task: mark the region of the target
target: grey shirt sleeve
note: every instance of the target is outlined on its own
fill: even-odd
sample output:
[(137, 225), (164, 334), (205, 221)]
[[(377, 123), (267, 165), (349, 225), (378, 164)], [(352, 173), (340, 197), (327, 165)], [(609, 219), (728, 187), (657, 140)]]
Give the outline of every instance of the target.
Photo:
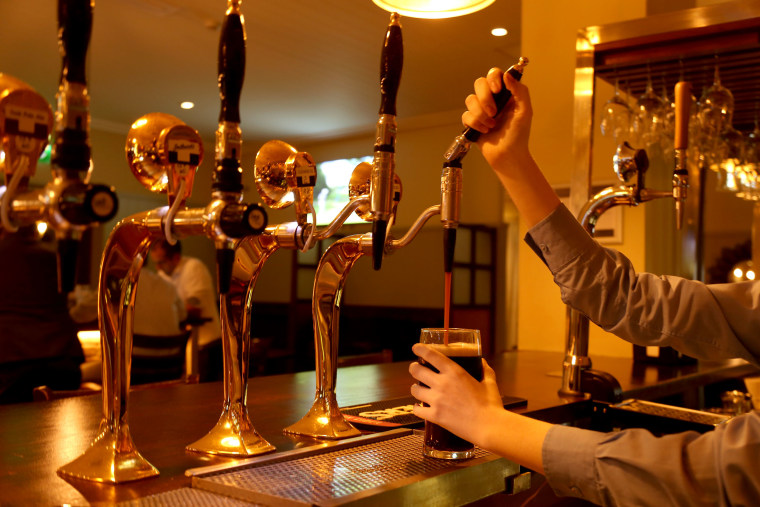
[(563, 426), (553, 426), (547, 434), (542, 450), (544, 469), (549, 484), (558, 495), (580, 497), (601, 505), (681, 505), (685, 506), (706, 505), (760, 505), (760, 475), (757, 471), (760, 460), (760, 413), (755, 411), (735, 418), (712, 431), (701, 435), (693, 431), (658, 437), (643, 429), (631, 429), (610, 433), (603, 433)]
[[(714, 358), (741, 357), (757, 364), (760, 354), (760, 282), (712, 285), (675, 277), (636, 273), (628, 259), (618, 252), (604, 248), (591, 238), (563, 205), (530, 230), (526, 240), (548, 266), (561, 290), (562, 300), (583, 313), (606, 330), (634, 343), (645, 345), (671, 346), (693, 356)], [(558, 494), (580, 497), (602, 505), (760, 505), (760, 413), (754, 412), (735, 418), (715, 430), (702, 435), (692, 432), (656, 437), (642, 428), (609, 433), (559, 426), (550, 428), (543, 445), (543, 461), (547, 480)]]
[(760, 357), (760, 282), (750, 282), (707, 285), (701, 282), (670, 276), (658, 276), (648, 273), (636, 273), (630, 261), (621, 253), (604, 248), (589, 236), (566, 208), (562, 205), (527, 233), (526, 241), (540, 256), (552, 272), (556, 284), (560, 287), (562, 300), (587, 316), (592, 322), (626, 340), (639, 345), (671, 346), (691, 356), (711, 359), (740, 357), (757, 365)]

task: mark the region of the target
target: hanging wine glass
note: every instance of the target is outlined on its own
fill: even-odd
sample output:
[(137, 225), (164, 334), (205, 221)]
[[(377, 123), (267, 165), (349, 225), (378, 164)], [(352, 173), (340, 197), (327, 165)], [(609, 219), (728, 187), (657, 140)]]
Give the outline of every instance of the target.
[(617, 77), (615, 80), (615, 87), (613, 96), (605, 103), (602, 112), (600, 124), (600, 128), (603, 135), (613, 137), (616, 145), (624, 141), (626, 136), (630, 133), (632, 111), (626, 99), (620, 93)]
[(742, 193), (746, 178), (742, 169), (744, 161), (744, 141), (742, 133), (729, 124), (721, 133), (719, 137), (717, 158), (718, 186), (718, 190), (731, 192)]
[(646, 91), (638, 98), (634, 112), (633, 131), (640, 146), (646, 146), (658, 142), (660, 137), (663, 125), (665, 112), (665, 108), (660, 97), (654, 92), (650, 73), (647, 79)]
[(758, 117), (756, 112), (754, 130), (747, 135), (745, 139), (743, 172), (745, 173), (747, 181), (747, 189), (741, 197), (751, 200), (760, 200), (760, 183), (758, 180), (758, 171), (760, 171), (760, 126), (758, 123)]
[(734, 101), (733, 94), (726, 87), (722, 86), (720, 79), (719, 68), (716, 62), (714, 70), (714, 77), (713, 84), (705, 92), (700, 104), (700, 120), (707, 135), (714, 136), (720, 133), (730, 125), (734, 109)]

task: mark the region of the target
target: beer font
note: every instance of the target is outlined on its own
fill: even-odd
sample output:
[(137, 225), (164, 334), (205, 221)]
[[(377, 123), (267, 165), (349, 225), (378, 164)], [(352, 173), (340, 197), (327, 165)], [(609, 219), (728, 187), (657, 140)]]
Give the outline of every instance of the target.
[[(688, 173), (686, 169), (686, 153), (688, 130), (688, 119), (691, 96), (688, 83), (679, 81), (676, 85), (676, 168), (674, 173), (672, 190), (662, 191), (646, 188), (645, 181), (645, 173), (648, 167), (648, 158), (645, 151), (635, 149), (626, 142), (619, 146), (613, 159), (614, 170), (621, 184), (603, 189), (589, 200), (579, 214), (578, 220), (592, 237), (599, 219), (606, 210), (619, 205), (637, 206), (642, 203), (661, 198), (674, 198), (676, 206), (677, 226), (680, 228), (684, 210), (683, 204), (686, 196)], [(588, 354), (589, 332), (589, 318), (568, 305), (565, 350), (559, 394), (564, 397), (583, 397), (582, 378), (591, 368), (591, 360)]]
[[(260, 205), (242, 203), (242, 186), (234, 175), (239, 172), (240, 136), (235, 134), (234, 119), (240, 115), (231, 110), (237, 108), (237, 100), (227, 101), (235, 87), (225, 88), (226, 76), (241, 72), (222, 65), (219, 82), (222, 93), (224, 133), (231, 133), (221, 142), (217, 136), (217, 153), (226, 154), (217, 165), (211, 201), (203, 208), (188, 208), (185, 204), (191, 194), (195, 173), (202, 162), (203, 150), (202, 140), (197, 132), (171, 115), (151, 113), (134, 122), (126, 143), (127, 160), (133, 173), (141, 183), (152, 191), (168, 194), (169, 206), (135, 214), (120, 221), (110, 234), (102, 257), (99, 287), (99, 315), (103, 361), (103, 414), (100, 433), (82, 455), (58, 470), (63, 475), (99, 482), (121, 483), (159, 475), (159, 471), (138, 452), (130, 436), (127, 418), (132, 346), (132, 329), (136, 283), (152, 242), (162, 239), (172, 242), (181, 237), (199, 235), (208, 237), (223, 253), (218, 255), (221, 302), (223, 310), (230, 277), (226, 250), (233, 251), (236, 239), (262, 233), (266, 226), (267, 214)], [(273, 449), (252, 427), (244, 407), (245, 386), (233, 382), (226, 369), (240, 366), (248, 353), (237, 344), (238, 338), (223, 328), (222, 335), (225, 365), (225, 397), (241, 401), (227, 415), (235, 420), (225, 437), (230, 448), (235, 441), (246, 448)], [(226, 15), (235, 19), (225, 23), (221, 37), (223, 46), (244, 43), (238, 2), (230, 1)], [(219, 446), (196, 449), (201, 452), (215, 453)], [(229, 35), (228, 29), (237, 34), (236, 38)]]
[[(58, 281), (59, 291), (66, 293), (72, 291), (77, 279), (77, 261), (82, 234), (86, 229), (111, 220), (116, 214), (118, 201), (114, 189), (108, 185), (89, 183), (92, 168), (89, 135), (89, 96), (87, 87), (85, 66), (92, 25), (92, 6), (90, 0), (60, 0), (58, 4), (59, 47), (62, 61), (54, 125), (51, 111), (45, 100), (23, 82), (9, 76), (0, 76), (0, 97), (3, 119), (0, 131), (2, 139), (3, 165), (6, 181), (0, 205), (1, 227), (13, 233), (19, 225), (28, 225), (39, 221), (46, 222), (55, 233), (57, 240)], [(37, 160), (47, 143), (51, 129), (53, 136), (51, 166), (52, 179), (42, 190), (28, 191), (28, 181), (35, 174)], [(83, 272), (78, 279), (85, 279)]]

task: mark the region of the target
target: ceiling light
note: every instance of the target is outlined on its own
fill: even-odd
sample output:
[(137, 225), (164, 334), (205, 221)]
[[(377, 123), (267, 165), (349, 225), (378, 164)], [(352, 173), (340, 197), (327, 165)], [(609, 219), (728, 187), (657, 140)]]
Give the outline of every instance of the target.
[(495, 28), (491, 30), (491, 34), (494, 36), (500, 37), (505, 36), (509, 33), (508, 32), (506, 28)]
[(455, 17), (472, 13), (483, 9), (492, 4), (495, 0), (373, 0), (374, 3), (383, 9), (392, 12), (396, 12), (402, 15), (410, 17), (434, 19)]
[(194, 103), (190, 101), (183, 101), (185, 102), (181, 102), (180, 107), (183, 109), (191, 109), (194, 107)]

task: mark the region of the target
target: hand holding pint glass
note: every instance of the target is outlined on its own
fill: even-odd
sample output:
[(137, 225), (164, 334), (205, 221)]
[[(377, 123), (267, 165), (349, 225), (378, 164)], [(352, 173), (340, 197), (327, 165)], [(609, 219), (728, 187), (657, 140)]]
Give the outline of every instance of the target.
[[(428, 328), (421, 331), (420, 343), (424, 344), (446, 356), (462, 368), (479, 383), (483, 377), (482, 352), (480, 334), (479, 330), (452, 328), (448, 329)], [(426, 420), (425, 425), (425, 440), (423, 452), (425, 456), (443, 459), (465, 459), (474, 456), (474, 444), (458, 436), (438, 425)], [(437, 369), (421, 358), (418, 362), (437, 373)], [(424, 383), (420, 382), (423, 387), (428, 387)], [(462, 413), (463, 419), (467, 415)]]

